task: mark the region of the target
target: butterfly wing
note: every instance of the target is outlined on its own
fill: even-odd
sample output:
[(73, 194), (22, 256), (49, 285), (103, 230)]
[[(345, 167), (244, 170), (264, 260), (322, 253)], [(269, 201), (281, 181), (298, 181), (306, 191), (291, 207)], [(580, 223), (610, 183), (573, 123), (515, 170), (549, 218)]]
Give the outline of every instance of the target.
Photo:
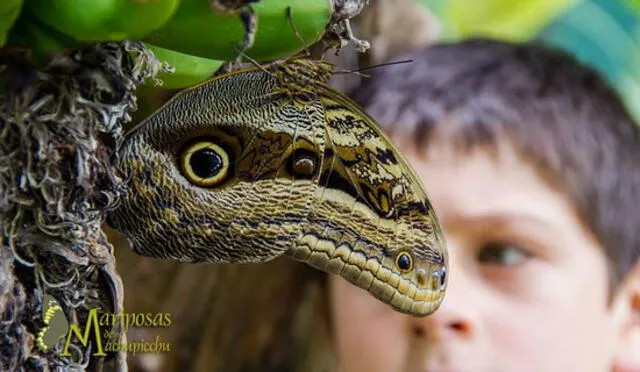
[(323, 270), (341, 275), (401, 311), (422, 316), (436, 309), (442, 299), (446, 282), (446, 250), (437, 218), (416, 175), (370, 116), (345, 96), (319, 83), (330, 75), (328, 66), (310, 61), (274, 63), (272, 72), (257, 68), (234, 72), (180, 93), (126, 136), (116, 167), (130, 181), (120, 204), (109, 216), (108, 222), (127, 236), (134, 250), (140, 254), (189, 262), (239, 263), (268, 261), (286, 252)]
[(306, 218), (317, 181), (312, 172), (306, 176), (297, 174), (294, 159), (299, 153), (323, 153), (324, 132), (310, 121), (322, 114), (312, 106), (296, 107), (288, 104), (275, 87), (275, 79), (260, 69), (246, 69), (226, 75), (180, 93), (128, 135), (119, 153), (118, 168), (129, 180), (126, 191), (119, 206), (109, 215), (109, 223), (127, 236), (133, 249), (139, 254), (190, 262), (215, 262), (220, 263), (265, 262), (278, 256), (288, 249), (299, 234), (298, 223)]
[(423, 187), (412, 168), (370, 116), (347, 97), (329, 87), (322, 86), (317, 89), (325, 109), (326, 134), (325, 158), (319, 185), (315, 193), (309, 220), (303, 235), (292, 252), (293, 256), (323, 270), (343, 276), (350, 282), (367, 290), (381, 300), (404, 312), (423, 315), (435, 311), (443, 297), (446, 284), (447, 251), (439, 221)]

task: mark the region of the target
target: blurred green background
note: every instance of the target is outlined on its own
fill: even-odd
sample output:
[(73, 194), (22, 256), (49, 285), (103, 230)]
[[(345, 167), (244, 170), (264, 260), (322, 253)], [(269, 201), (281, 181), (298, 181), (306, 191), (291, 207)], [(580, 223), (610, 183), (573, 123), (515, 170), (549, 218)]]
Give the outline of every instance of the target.
[(514, 41), (540, 40), (567, 50), (576, 55), (580, 60), (593, 66), (603, 73), (621, 94), (637, 121), (640, 122), (640, 0), (531, 0), (523, 1), (501, 0), (417, 0), (433, 13), (440, 23), (442, 31), (441, 38), (445, 41), (453, 41), (475, 36), (487, 36)]

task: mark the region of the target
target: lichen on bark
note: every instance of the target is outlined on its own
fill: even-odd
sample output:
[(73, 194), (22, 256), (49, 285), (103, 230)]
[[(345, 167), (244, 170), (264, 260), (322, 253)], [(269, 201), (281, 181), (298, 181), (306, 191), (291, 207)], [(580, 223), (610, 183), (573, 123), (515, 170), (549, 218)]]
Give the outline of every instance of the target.
[[(37, 346), (36, 337), (44, 325), (42, 314), (44, 294), (50, 295), (58, 300), (68, 320), (83, 325), (91, 308), (99, 308), (104, 312), (121, 312), (123, 301), (122, 283), (116, 270), (112, 247), (101, 228), (106, 212), (117, 203), (124, 182), (110, 164), (122, 139), (122, 124), (130, 120), (130, 113), (136, 109), (135, 87), (168, 67), (156, 59), (140, 42), (99, 43), (85, 49), (60, 53), (38, 66), (34, 65), (24, 50), (5, 50), (0, 57), (0, 80), (4, 85), (0, 102), (0, 370), (30, 370), (125, 369), (126, 357), (123, 353), (107, 353), (107, 357), (94, 357), (95, 345), (84, 346), (75, 338), (69, 350), (73, 357), (61, 356), (66, 337), (61, 337), (53, 347), (43, 350)], [(111, 330), (123, 336), (120, 329)]]

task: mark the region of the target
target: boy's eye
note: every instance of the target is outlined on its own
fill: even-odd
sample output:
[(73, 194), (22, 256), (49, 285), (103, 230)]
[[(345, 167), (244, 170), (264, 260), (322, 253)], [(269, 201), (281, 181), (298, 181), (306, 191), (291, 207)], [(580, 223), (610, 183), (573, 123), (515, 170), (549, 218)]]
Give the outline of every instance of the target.
[(531, 255), (524, 249), (514, 244), (494, 242), (487, 244), (481, 248), (478, 254), (478, 261), (482, 263), (499, 265), (504, 266), (515, 266), (524, 263)]

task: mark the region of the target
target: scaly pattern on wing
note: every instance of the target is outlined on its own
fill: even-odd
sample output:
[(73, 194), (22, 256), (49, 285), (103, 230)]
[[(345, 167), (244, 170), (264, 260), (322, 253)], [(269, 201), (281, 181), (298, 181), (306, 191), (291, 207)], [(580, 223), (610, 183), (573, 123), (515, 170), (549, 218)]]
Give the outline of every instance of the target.
[(285, 253), (325, 271), (340, 275), (402, 312), (421, 316), (434, 311), (442, 300), (446, 285), (446, 249), (436, 216), (416, 175), (371, 118), (351, 100), (325, 85), (333, 70), (331, 65), (315, 61), (299, 59), (272, 63), (264, 68), (246, 69), (222, 76), (179, 94), (127, 135), (117, 162), (118, 168), (130, 182), (120, 204), (107, 221), (127, 236), (134, 250), (140, 254), (189, 262), (237, 263), (268, 261)]

